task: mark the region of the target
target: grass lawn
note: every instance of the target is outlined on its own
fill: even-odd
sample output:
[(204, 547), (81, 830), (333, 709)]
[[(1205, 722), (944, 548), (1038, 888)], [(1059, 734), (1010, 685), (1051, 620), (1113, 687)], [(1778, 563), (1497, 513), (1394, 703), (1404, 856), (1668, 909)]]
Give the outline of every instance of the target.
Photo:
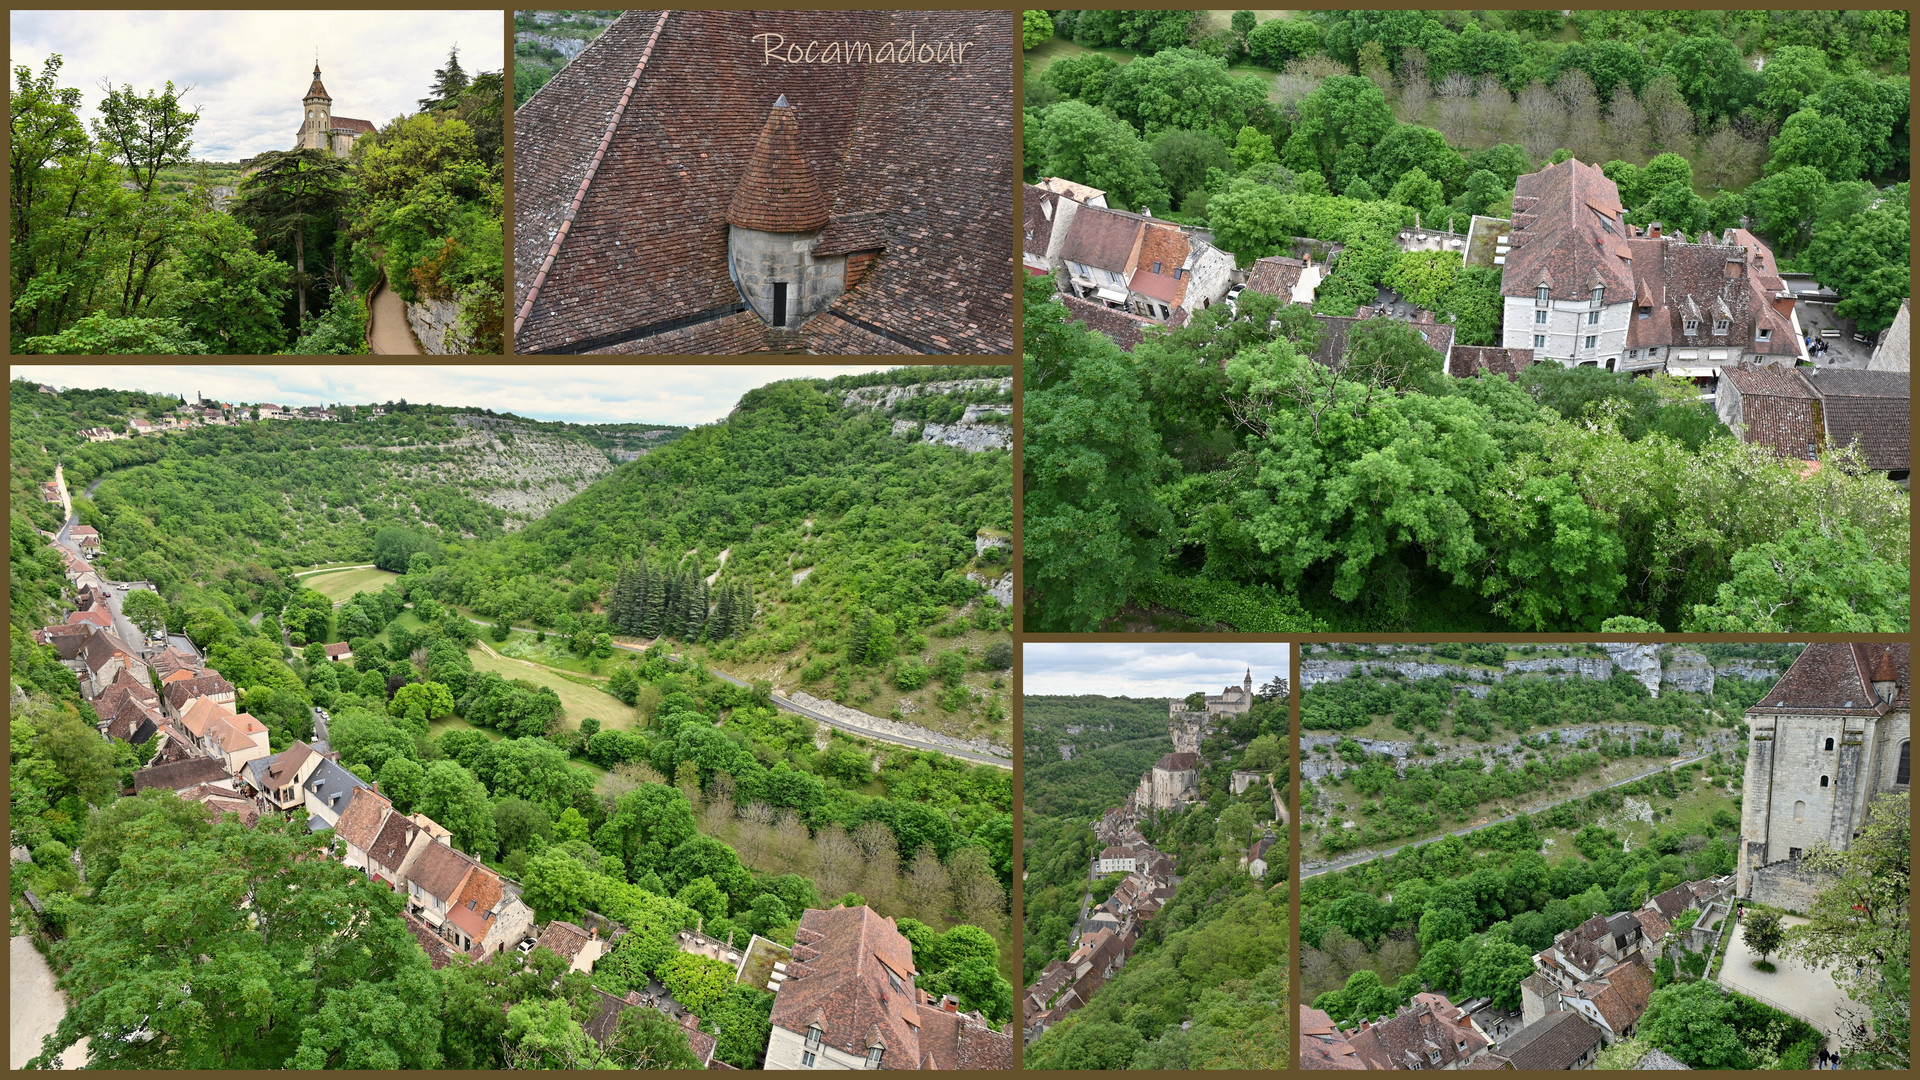
[(337, 603), (364, 591), (378, 591), (400, 576), (391, 572), (374, 568), (367, 568), (318, 574), (300, 579), (303, 586), (321, 593)]
[(429, 721), (429, 737), (437, 737), (449, 730), (462, 729), (475, 730), (487, 735), (490, 740), (498, 741), (504, 737), (501, 732), (479, 727), (457, 717)]
[(634, 729), (638, 722), (637, 711), (602, 690), (579, 684), (561, 673), (531, 663), (502, 656), (488, 648), (477, 645), (468, 652), (476, 671), (493, 672), (510, 679), (525, 679), (550, 688), (559, 696), (565, 710), (564, 722), (568, 728), (577, 728), (581, 719), (590, 716), (601, 719), (603, 728)]
[(568, 637), (550, 632), (545, 642), (538, 641), (537, 635), (513, 630), (505, 642), (495, 642), (489, 632), (483, 631), (483, 638), (489, 646), (505, 656), (598, 679), (605, 679), (605, 672), (624, 658), (619, 652), (606, 659), (597, 661), (582, 658), (572, 653), (567, 644)]

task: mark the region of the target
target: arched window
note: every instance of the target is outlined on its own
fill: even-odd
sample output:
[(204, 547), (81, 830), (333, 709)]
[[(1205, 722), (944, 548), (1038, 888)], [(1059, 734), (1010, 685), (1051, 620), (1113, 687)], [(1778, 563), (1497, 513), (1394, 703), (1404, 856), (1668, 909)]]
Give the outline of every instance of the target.
[(1829, 785), (1829, 777), (1826, 775), (1821, 775), (1819, 784), (1821, 788), (1827, 788)]
[(1806, 806), (1805, 800), (1795, 802), (1793, 813), (1793, 820), (1797, 822), (1804, 821), (1804, 817)]
[(1832, 751), (1834, 748), (1834, 739), (1830, 737), (1825, 739), (1824, 750), (1827, 751)]
[(1904, 785), (1910, 783), (1910, 740), (1902, 742), (1899, 753), (1895, 783)]

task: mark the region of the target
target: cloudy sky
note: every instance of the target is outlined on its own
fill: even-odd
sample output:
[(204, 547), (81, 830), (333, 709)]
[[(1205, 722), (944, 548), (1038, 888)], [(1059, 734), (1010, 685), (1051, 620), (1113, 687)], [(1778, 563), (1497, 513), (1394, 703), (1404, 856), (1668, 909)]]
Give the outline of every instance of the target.
[(81, 89), (85, 103), (80, 115), (91, 131), (104, 79), (144, 94), (172, 81), (176, 88), (194, 85), (183, 101), (202, 113), (194, 131), (192, 154), (197, 160), (238, 161), (265, 151), (292, 149), (302, 116), (301, 100), (310, 84), (316, 49), (335, 115), (366, 120), (378, 126), (414, 110), (456, 43), (466, 72), (503, 69), (504, 27), (502, 11), (361, 11), (326, 8), (289, 12), (255, 11), (13, 11), (9, 55), (14, 66), (27, 65), (38, 75), (49, 54), (60, 53), (64, 62), (56, 85)]
[(1197, 643), (1027, 643), (1022, 652), (1023, 693), (1031, 694), (1092, 694), (1128, 697), (1182, 697), (1197, 690), (1217, 695), (1227, 685), (1239, 686), (1251, 667), (1256, 690), (1276, 677), (1287, 677), (1289, 670), (1289, 646), (1285, 644)]
[(228, 402), (291, 405), (359, 404), (399, 400), (509, 412), (539, 420), (585, 423), (640, 422), (693, 426), (722, 419), (745, 391), (780, 379), (831, 376), (879, 370), (891, 365), (789, 365), (595, 366), (537, 365), (413, 367), (394, 366), (124, 366), (92, 364), (82, 366), (14, 365), (10, 375), (57, 386), (176, 393), (191, 401), (197, 394)]

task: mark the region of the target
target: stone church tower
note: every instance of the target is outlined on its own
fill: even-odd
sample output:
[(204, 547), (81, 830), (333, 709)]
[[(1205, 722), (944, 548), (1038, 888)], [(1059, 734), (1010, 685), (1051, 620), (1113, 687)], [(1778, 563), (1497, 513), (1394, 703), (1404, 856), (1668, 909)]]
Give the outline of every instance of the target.
[(1877, 793), (1910, 790), (1910, 645), (1822, 643), (1810, 644), (1764, 698), (1744, 714), (1750, 730), (1735, 895), (1805, 912), (1820, 882), (1800, 868), (1800, 855), (1817, 843), (1844, 850), (1865, 826), (1869, 804)]
[(295, 149), (321, 149), (330, 151), (340, 158), (347, 157), (354, 139), (376, 129), (369, 121), (333, 116), (331, 108), (331, 99), (322, 82), (320, 66), (316, 60), (312, 82), (303, 100), (303, 119), (297, 137)]
[(744, 303), (775, 331), (797, 327), (846, 291), (847, 256), (815, 257), (814, 250), (828, 221), (831, 201), (819, 186), (803, 151), (797, 112), (782, 93), (774, 103), (726, 213), (729, 230), (729, 270)]

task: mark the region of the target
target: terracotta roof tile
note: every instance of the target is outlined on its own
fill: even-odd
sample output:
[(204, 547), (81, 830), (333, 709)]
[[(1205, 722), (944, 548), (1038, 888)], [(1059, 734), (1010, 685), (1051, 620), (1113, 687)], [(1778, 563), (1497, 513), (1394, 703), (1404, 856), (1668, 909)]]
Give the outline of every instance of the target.
[(467, 877), (465, 883), (449, 908), (448, 919), (477, 943), (483, 940), (491, 927), (491, 915), (503, 896), (501, 879), (483, 865), (477, 865)]
[(1870, 468), (1881, 470), (1903, 470), (1910, 469), (1910, 377), (1908, 372), (1855, 370), (1827, 368), (1809, 373), (1808, 380), (1821, 399), (1828, 443), (1839, 446), (1857, 440)]
[[(844, 218), (865, 237), (828, 235), (835, 247), (885, 238), (887, 255), (828, 309), (855, 325), (880, 326), (913, 344), (890, 343), (887, 352), (1008, 353), (1012, 348), (1011, 145), (1012, 25), (995, 12), (783, 11), (787, 39), (886, 41), (907, 36), (976, 42), (964, 65), (916, 64), (875, 73), (871, 64), (766, 65), (751, 36), (766, 30), (756, 12), (735, 11), (627, 12), (515, 113), (515, 310), (528, 312), (515, 341), (520, 351), (595, 349), (634, 353), (702, 351), (710, 327), (741, 301), (728, 271), (727, 212), (766, 128), (771, 100), (782, 93), (799, 108), (792, 159), (804, 161), (829, 210), (821, 224)], [(845, 331), (815, 316), (802, 327), (806, 347), (818, 352), (838, 344)], [(526, 299), (563, 226), (568, 230), (529, 308)], [(886, 222), (859, 224), (860, 214), (881, 214)], [(629, 103), (611, 123), (631, 81)], [(715, 345), (746, 352), (725, 336)]]
[(800, 146), (798, 111), (783, 93), (775, 100), (733, 192), (726, 216), (727, 223), (738, 227), (778, 233), (804, 233), (825, 227), (828, 219), (828, 203)]
[(1183, 267), (1191, 252), (1191, 246), (1181, 229), (1171, 227), (1153, 226), (1145, 229), (1130, 285), (1132, 290), (1176, 306), (1184, 303), (1188, 280), (1184, 275), (1176, 277), (1176, 271)]
[(1604, 1038), (1598, 1029), (1570, 1010), (1551, 1013), (1525, 1028), (1498, 1049), (1499, 1056), (1511, 1062), (1515, 1069), (1568, 1070)]
[(395, 812), (388, 815), (369, 851), (369, 859), (390, 871), (397, 871), (410, 849), (421, 829), (404, 815)]
[(1070, 320), (1085, 323), (1089, 328), (1100, 331), (1123, 350), (1132, 351), (1144, 338), (1146, 329), (1160, 325), (1136, 315), (1095, 302), (1065, 294), (1058, 294), (1058, 298), (1068, 310)]
[[(1789, 669), (1758, 703), (1748, 709), (1748, 716), (1778, 713), (1819, 712), (1873, 715), (1910, 707), (1910, 646), (1905, 643), (1877, 645), (1819, 642), (1808, 644)], [(1874, 694), (1872, 671), (1890, 666), (1895, 677), (1895, 697), (1891, 703), (1881, 702)]]
[(335, 825), (335, 834), (355, 848), (365, 851), (372, 847), (391, 809), (391, 802), (374, 790), (357, 791)]
[(421, 854), (410, 874), (410, 883), (419, 885), (424, 892), (450, 905), (468, 875), (476, 869), (484, 869), (473, 859), (444, 844), (433, 843)]
[(804, 1034), (812, 1023), (820, 1025), (824, 1042), (843, 1052), (863, 1056), (877, 1037), (892, 1056), (882, 1060), (889, 1067), (916, 1068), (920, 1059), (917, 1037), (909, 1022), (919, 1022), (912, 979), (915, 969), (910, 946), (891, 920), (863, 907), (807, 910), (801, 918), (793, 962), (772, 1010), (771, 1023), (788, 1031)]
[(177, 713), (193, 698), (236, 694), (236, 688), (218, 674), (208, 674), (167, 685), (164, 696), (169, 707)]
[(155, 789), (179, 790), (210, 781), (227, 779), (229, 775), (224, 764), (217, 759), (193, 758), (179, 762), (142, 769), (133, 773), (133, 784), (136, 791)]

